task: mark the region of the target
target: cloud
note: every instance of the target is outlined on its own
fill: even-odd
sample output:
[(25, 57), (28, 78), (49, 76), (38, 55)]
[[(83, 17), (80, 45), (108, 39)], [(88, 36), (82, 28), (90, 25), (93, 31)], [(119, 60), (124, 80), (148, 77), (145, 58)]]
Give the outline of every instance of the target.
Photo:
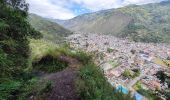
[(164, 0), (124, 0), (123, 4), (125, 5), (132, 4), (136, 4), (141, 5), (142, 4), (153, 3), (162, 1)]
[(121, 0), (72, 0), (75, 2), (81, 5), (87, 9), (88, 9), (92, 11), (96, 11), (104, 9), (114, 8), (120, 6)]
[(162, 0), (72, 0), (75, 2), (83, 6), (87, 9), (90, 9), (92, 11), (96, 11), (104, 9), (116, 8), (124, 6), (131, 4), (137, 4), (137, 5), (150, 3), (164, 1)]
[(33, 13), (37, 14), (44, 17), (59, 19), (69, 19), (81, 14), (84, 13), (97, 11), (105, 9), (116, 8), (122, 7), (131, 4), (137, 4), (137, 5), (150, 3), (164, 1), (166, 0), (28, 0), (28, 2), (30, 5), (30, 12)]
[(58, 19), (66, 19), (73, 18), (75, 16), (73, 12), (73, 11), (70, 10), (65, 8), (60, 4), (61, 5), (57, 5), (53, 4), (50, 0), (28, 0), (29, 5), (30, 3), (30, 7), (29, 11), (30, 13), (34, 13), (43, 17), (53, 18)]

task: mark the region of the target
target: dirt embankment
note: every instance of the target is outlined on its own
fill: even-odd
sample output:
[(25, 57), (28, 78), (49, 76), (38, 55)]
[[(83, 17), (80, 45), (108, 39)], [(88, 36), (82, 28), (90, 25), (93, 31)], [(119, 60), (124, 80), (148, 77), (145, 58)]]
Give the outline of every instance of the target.
[(52, 83), (52, 90), (48, 93), (47, 94), (45, 98), (42, 99), (49, 100), (81, 100), (81, 99), (76, 92), (75, 82), (78, 76), (78, 70), (81, 65), (81, 63), (76, 59), (69, 57), (64, 56), (60, 56), (59, 58), (62, 62), (63, 61), (67, 62), (69, 66), (65, 69), (59, 72), (53, 73), (45, 76), (44, 79), (47, 80), (51, 81)]

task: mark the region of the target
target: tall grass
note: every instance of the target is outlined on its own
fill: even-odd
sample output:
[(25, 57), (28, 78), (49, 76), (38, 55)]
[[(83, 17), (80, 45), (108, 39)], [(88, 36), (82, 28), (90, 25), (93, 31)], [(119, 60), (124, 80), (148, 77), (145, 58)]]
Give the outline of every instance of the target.
[(82, 61), (85, 62), (82, 67), (80, 67), (79, 77), (76, 81), (76, 83), (77, 91), (80, 96), (83, 100), (132, 100), (130, 94), (126, 95), (122, 93), (117, 92), (116, 94), (113, 89), (113, 88), (108, 82), (104, 76), (104, 75), (100, 69), (100, 68), (95, 65), (92, 60), (92, 56), (91, 56), (88, 54), (84, 53), (80, 55), (82, 56), (77, 56), (79, 57), (84, 60)]
[(31, 57), (30, 61), (33, 65), (32, 64), (33, 68), (33, 69), (40, 70), (46, 72), (51, 72), (49, 73), (59, 71), (67, 67), (69, 65), (65, 62), (60, 60), (59, 57), (62, 56), (74, 56), (74, 53), (72, 53), (67, 44), (59, 45), (53, 43), (45, 40), (35, 40), (31, 39), (30, 46), (32, 51), (31, 53)]
[[(56, 59), (59, 56), (63, 54), (64, 51), (66, 55), (67, 50), (63, 47), (60, 48), (59, 46), (51, 42), (43, 40), (38, 40), (30, 39), (30, 43), (29, 45), (31, 49), (31, 53), (29, 61), (29, 66), (26, 70), (25, 68), (25, 72), (21, 73), (21, 77), (19, 78), (13, 79), (5, 78), (4, 76), (3, 80), (1, 77), (0, 84), (0, 100), (8, 100), (18, 99), (23, 100), (27, 99), (31, 96), (38, 97), (36, 96), (41, 96), (42, 93), (45, 92), (50, 89), (51, 83), (46, 81), (40, 82), (40, 79), (35, 75), (31, 72), (34, 70), (34, 66), (31, 64), (39, 61), (44, 57), (50, 56)], [(59, 68), (58, 67), (54, 67), (52, 66), (51, 68), (47, 66), (45, 70), (46, 70), (50, 68), (49, 72), (56, 70), (59, 70), (54, 68)], [(65, 63), (58, 61), (56, 62), (58, 63), (54, 62), (54, 65), (61, 65)], [(43, 65), (47, 64), (51, 64), (51, 63), (47, 61), (48, 62), (40, 63)], [(5, 55), (2, 55), (2, 57), (0, 57), (0, 59), (5, 60)], [(45, 66), (40, 66), (40, 68), (43, 68)], [(6, 64), (6, 62), (5, 62), (1, 64)], [(59, 66), (60, 69), (60, 67), (64, 67), (63, 66)]]
[[(92, 59), (92, 55), (79, 50), (80, 51), (73, 51), (70, 49), (68, 45), (64, 45), (60, 46), (47, 41), (41, 40), (32, 40), (34, 39), (30, 40), (30, 45), (31, 51), (30, 62), (31, 63), (33, 63), (33, 65), (37, 65), (32, 67), (31, 64), (30, 64), (30, 68), (27, 68), (31, 71), (28, 73), (23, 73), (23, 78), (22, 80), (18, 80), (10, 81), (5, 84), (1, 84), (0, 87), (0, 93), (1, 91), (0, 99), (5, 100), (6, 98), (10, 99), (13, 98), (23, 100), (32, 97), (35, 99), (41, 99), (45, 92), (48, 92), (52, 87), (52, 83), (47, 81), (41, 81), (35, 76), (31, 73), (32, 69), (41, 70), (47, 72), (52, 72), (59, 71), (67, 67), (67, 63), (58, 60), (58, 57), (62, 56), (66, 56), (71, 57), (78, 60), (82, 63), (82, 67), (80, 67), (78, 77), (76, 81), (76, 86), (77, 92), (83, 100), (129, 100), (131, 99), (130, 95), (125, 95), (121, 93), (117, 93), (113, 92), (113, 88), (112, 87), (107, 81), (100, 69), (94, 64)], [(2, 87), (6, 87), (7, 88), (2, 88)]]

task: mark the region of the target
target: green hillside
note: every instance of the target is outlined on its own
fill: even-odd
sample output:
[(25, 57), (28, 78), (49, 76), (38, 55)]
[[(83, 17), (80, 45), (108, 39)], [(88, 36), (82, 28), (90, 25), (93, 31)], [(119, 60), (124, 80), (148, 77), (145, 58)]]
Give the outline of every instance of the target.
[(63, 38), (62, 37), (68, 36), (68, 35), (72, 34), (72, 32), (64, 28), (56, 23), (49, 21), (46, 19), (34, 14), (29, 14), (29, 18), (28, 19), (30, 23), (34, 28), (42, 33), (45, 39), (52, 41), (58, 42), (59, 41)]
[[(108, 100), (131, 100), (130, 94), (126, 95), (118, 92), (114, 93), (112, 89), (112, 86), (108, 83), (103, 74), (93, 62), (91, 55), (81, 51), (75, 50), (74, 51), (67, 45), (59, 45), (42, 39), (42, 34), (34, 29), (29, 23), (27, 18), (28, 16), (28, 4), (23, 0), (0, 0), (0, 63), (0, 100), (63, 100), (78, 100), (82, 98), (85, 100), (97, 100), (105, 98)], [(40, 26), (42, 27), (42, 32), (52, 32), (47, 34), (53, 34), (52, 31), (58, 33), (57, 35), (66, 36), (65, 31), (62, 31), (65, 28), (59, 27), (61, 31), (56, 28), (56, 32), (52, 30), (57, 24), (51, 23), (47, 21), (41, 19), (35, 16), (36, 18), (33, 22), (38, 24), (34, 24), (37, 30), (41, 29)], [(47, 26), (51, 24), (53, 26)], [(37, 23), (40, 21), (42, 23)]]
[(169, 5), (167, 1), (166, 5), (165, 2), (161, 2), (163, 3), (155, 4), (151, 4), (140, 6), (131, 6), (124, 8), (119, 9), (116, 11), (119, 11), (126, 15), (130, 16), (134, 19), (131, 22), (124, 30), (120, 35), (120, 36), (124, 36), (128, 35), (133, 38), (132, 39), (136, 41), (151, 42), (170, 42), (170, 11), (169, 13), (170, 7), (170, 3)]
[(130, 5), (122, 8), (106, 10), (88, 14), (81, 15), (70, 20), (62, 21), (56, 21), (67, 28), (68, 28), (73, 31), (82, 32), (95, 33), (112, 34), (119, 37), (128, 37), (133, 40), (135, 41), (150, 42), (165, 42), (170, 43), (170, 14), (169, 9), (170, 11), (170, 5), (169, 0), (165, 2), (157, 3), (153, 4), (139, 5)]

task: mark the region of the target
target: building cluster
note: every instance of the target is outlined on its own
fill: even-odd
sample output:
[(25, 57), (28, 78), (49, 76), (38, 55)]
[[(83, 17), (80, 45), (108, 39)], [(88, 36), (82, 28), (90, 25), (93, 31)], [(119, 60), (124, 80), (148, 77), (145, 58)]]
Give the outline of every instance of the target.
[[(96, 63), (99, 64), (104, 73), (105, 76), (108, 80), (113, 86), (118, 86), (120, 85), (126, 87), (127, 89), (131, 89), (139, 80), (147, 89), (155, 90), (159, 90), (168, 87), (164, 85), (166, 84), (161, 84), (160, 80), (156, 77), (156, 73), (161, 70), (165, 70), (169, 71), (169, 68), (156, 64), (153, 62), (155, 58), (165, 59), (170, 56), (170, 45), (161, 43), (160, 44), (146, 43), (139, 43), (131, 42), (125, 39), (116, 38), (116, 37), (108, 35), (88, 34), (74, 34), (67, 38), (71, 46), (71, 47), (86, 50), (87, 52), (91, 52), (97, 54)], [(135, 70), (139, 70), (140, 72), (139, 71), (140, 74), (132, 78), (126, 77), (124, 76), (125, 70), (129, 70), (127, 71), (132, 75), (136, 73)]]

